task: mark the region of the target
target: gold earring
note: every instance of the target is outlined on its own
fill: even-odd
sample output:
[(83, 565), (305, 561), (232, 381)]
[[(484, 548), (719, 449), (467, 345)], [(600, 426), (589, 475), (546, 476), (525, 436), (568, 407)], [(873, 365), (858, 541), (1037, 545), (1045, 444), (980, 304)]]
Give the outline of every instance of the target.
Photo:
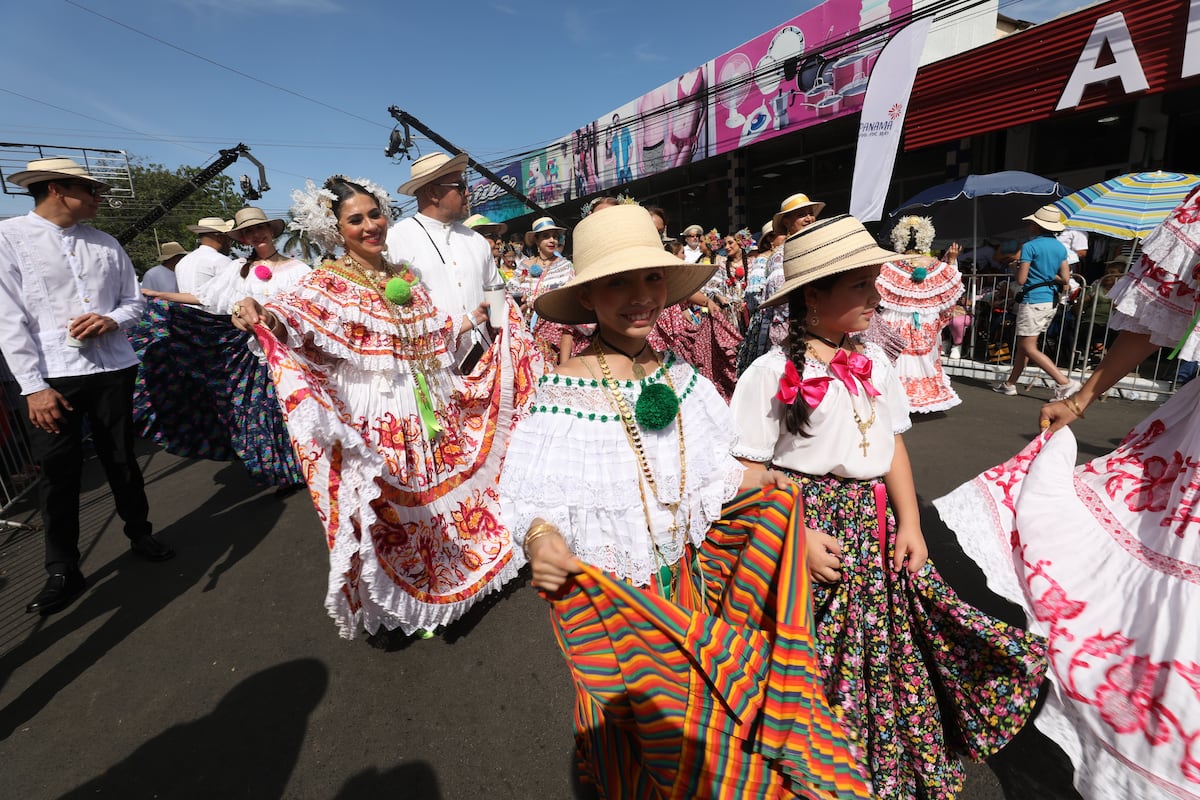
[(815, 327), (819, 324), (819, 317), (815, 311), (811, 314), (809, 326), (810, 328)]

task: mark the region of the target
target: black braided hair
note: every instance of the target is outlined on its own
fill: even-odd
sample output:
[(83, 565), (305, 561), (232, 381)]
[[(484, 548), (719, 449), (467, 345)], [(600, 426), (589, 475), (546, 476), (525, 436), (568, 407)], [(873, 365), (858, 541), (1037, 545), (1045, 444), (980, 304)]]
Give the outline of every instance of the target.
[[(787, 357), (795, 366), (800, 375), (804, 373), (808, 334), (806, 326), (809, 315), (804, 293), (806, 288), (811, 287), (819, 291), (829, 291), (842, 276), (840, 273), (820, 278), (793, 291), (788, 295), (789, 311), (789, 331), (786, 346)], [(798, 392), (794, 401), (785, 409), (784, 418), (785, 427), (789, 433), (807, 438), (813, 435), (805, 429), (812, 410), (804, 401), (802, 395)]]

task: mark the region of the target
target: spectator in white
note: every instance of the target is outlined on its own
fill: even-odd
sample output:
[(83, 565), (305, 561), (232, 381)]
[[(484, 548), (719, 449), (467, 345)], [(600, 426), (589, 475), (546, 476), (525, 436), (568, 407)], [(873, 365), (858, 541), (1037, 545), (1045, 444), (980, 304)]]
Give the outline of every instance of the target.
[(1082, 231), (1067, 227), (1055, 237), (1067, 249), (1067, 260), (1069, 271), (1076, 272), (1076, 265), (1088, 257), (1089, 245), (1087, 234)]
[(228, 255), (231, 245), (231, 240), (228, 233), (232, 227), (232, 222), (216, 217), (208, 217), (199, 220), (197, 224), (187, 226), (190, 232), (197, 234), (197, 248), (181, 259), (176, 266), (175, 274), (178, 292), (194, 294), (207, 282), (230, 266), (234, 262)]
[(701, 247), (701, 238), (703, 235), (703, 228), (699, 225), (694, 224), (688, 226), (681, 232), (680, 237), (684, 239), (685, 244), (683, 249), (682, 256), (685, 263), (693, 264), (698, 263), (705, 255), (704, 251)]
[(25, 610), (51, 614), (69, 605), (85, 589), (78, 546), (84, 419), (113, 494), (115, 506), (134, 553), (153, 562), (169, 559), (175, 554), (153, 536), (142, 475), (134, 453), (131, 406), (137, 358), (124, 333), (141, 318), (143, 303), (132, 262), (113, 237), (80, 223), (94, 217), (107, 186), (70, 158), (43, 158), (7, 179), (30, 192), (35, 208), (26, 215), (0, 221), (0, 347), (26, 399), (32, 452), (39, 468), (38, 498), (43, 526), (47, 583)]
[(398, 222), (390, 228), (386, 238), (388, 258), (392, 263), (407, 261), (429, 291), (435, 306), (455, 319), (458, 333), (456, 353), (460, 359), (467, 354), (483, 332), (488, 317), (482, 287), (502, 283), (488, 240), (462, 223), (468, 212), (467, 186), (464, 175), (468, 160), (465, 154), (451, 157), (443, 153), (433, 153), (416, 159), (410, 167), (410, 179), (398, 188), (398, 193), (417, 197), (417, 214)]
[(178, 262), (189, 253), (178, 242), (171, 241), (163, 244), (159, 251), (159, 264), (146, 271), (141, 280), (141, 288), (157, 291), (172, 292), (179, 291), (175, 271)]

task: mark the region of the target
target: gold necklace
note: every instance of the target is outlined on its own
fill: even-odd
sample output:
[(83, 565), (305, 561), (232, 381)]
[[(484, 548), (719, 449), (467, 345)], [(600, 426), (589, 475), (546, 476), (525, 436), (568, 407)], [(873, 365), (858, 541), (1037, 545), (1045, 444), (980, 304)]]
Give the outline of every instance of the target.
[[(653, 528), (644, 486), (649, 485), (655, 500), (671, 514), (672, 522), (668, 532), (674, 542), (679, 534), (678, 511), (683, 500), (687, 482), (686, 451), (682, 422), (682, 410), (677, 411), (676, 418), (680, 466), (679, 500), (670, 504), (662, 501), (646, 455), (644, 441), (631, 409), (612, 374), (602, 349), (597, 342), (596, 351), (597, 362), (602, 372), (602, 382), (622, 422), (627, 439), (637, 458), (641, 472), (639, 479), (639, 488), (645, 520), (654, 558), (658, 565), (656, 571), (660, 590), (666, 590), (666, 596), (670, 599), (676, 599), (678, 583), (678, 564), (669, 564), (653, 536)], [(668, 368), (663, 368), (665, 382), (674, 391), (674, 385)]]
[[(864, 457), (868, 455), (869, 444), (867, 432), (873, 425), (877, 418), (877, 411), (876, 398), (868, 395), (871, 412), (869, 418), (864, 422), (854, 406), (852, 398), (850, 403), (854, 421), (861, 437), (860, 447)], [(806, 350), (809, 356), (825, 367), (829, 372), (829, 364), (818, 356), (810, 341), (806, 343)]]

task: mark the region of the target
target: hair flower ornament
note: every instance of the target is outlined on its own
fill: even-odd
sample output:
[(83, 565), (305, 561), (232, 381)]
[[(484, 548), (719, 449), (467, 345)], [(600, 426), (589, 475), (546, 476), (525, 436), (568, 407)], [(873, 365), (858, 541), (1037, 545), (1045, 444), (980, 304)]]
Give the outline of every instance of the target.
[(912, 215), (903, 217), (896, 223), (891, 233), (891, 239), (894, 249), (899, 252), (917, 252), (926, 254), (930, 252), (935, 234), (935, 230), (931, 218)]
[[(319, 187), (311, 180), (306, 180), (304, 189), (293, 190), (292, 195), (293, 204), (289, 212), (292, 219), (287, 226), (290, 230), (307, 232), (309, 238), (326, 252), (331, 253), (344, 244), (342, 237), (338, 230), (337, 220), (333, 212), (333, 207), (336, 197), (328, 188)], [(384, 211), (390, 213), (390, 196), (382, 187), (364, 178), (356, 178), (351, 181), (367, 189), (377, 200)], [(346, 179), (343, 175), (335, 175), (330, 177)]]
[(270, 280), (273, 275), (271, 268), (265, 264), (259, 264), (255, 266), (253, 271), (256, 278), (265, 282)]

